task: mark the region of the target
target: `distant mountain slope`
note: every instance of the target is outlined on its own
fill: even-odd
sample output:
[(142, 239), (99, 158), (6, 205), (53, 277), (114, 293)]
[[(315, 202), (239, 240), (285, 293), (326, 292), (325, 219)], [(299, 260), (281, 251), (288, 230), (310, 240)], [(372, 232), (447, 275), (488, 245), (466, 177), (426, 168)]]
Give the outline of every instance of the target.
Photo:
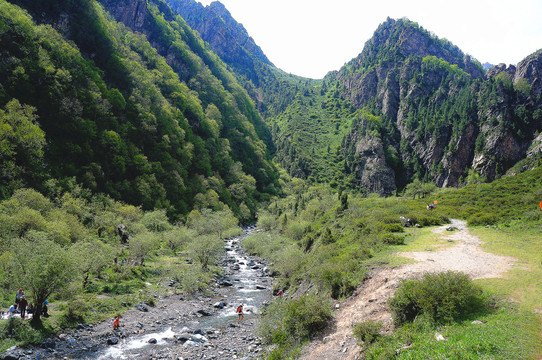
[(464, 180), (471, 169), (486, 180), (493, 180), (523, 158), (533, 139), (533, 133), (542, 130), (540, 87), (540, 54), (535, 54), (517, 65), (520, 71), (491, 71), (484, 78), (482, 66), (450, 43), (432, 36), (417, 24), (409, 21), (388, 19), (377, 30), (360, 55), (339, 71), (336, 78), (340, 85), (342, 96), (349, 98), (357, 108), (366, 107), (381, 119), (382, 125), (377, 132), (383, 147), (398, 153), (402, 161), (395, 167), (396, 179), (401, 183), (398, 173), (408, 181), (414, 177), (435, 181), (440, 186), (457, 186)]
[(299, 84), (307, 82), (307, 79), (286, 73), (275, 67), (249, 35), (243, 26), (234, 19), (224, 5), (216, 1), (205, 7), (200, 3), (194, 0), (166, 0), (173, 10), (184, 18), (188, 25), (199, 32), (203, 40), (207, 42), (213, 51), (219, 55), (222, 59), (236, 75), (238, 80), (256, 103), (261, 113), (266, 117), (277, 115), (284, 111), (294, 98), (299, 89)]
[[(226, 204), (243, 217), (249, 218), (256, 207), (256, 201), (277, 191), (277, 172), (269, 160), (266, 146), (262, 139), (269, 141), (269, 133), (253, 102), (220, 60), (210, 52), (180, 17), (176, 17), (163, 1), (104, 1), (107, 10), (127, 25), (114, 22), (97, 1), (82, 0), (75, 3), (46, 0), (38, 2), (28, 0), (12, 1), (27, 10), (40, 25), (35, 25), (25, 12), (4, 0), (0, 0), (0, 50), (0, 109), (13, 99), (34, 107), (47, 141), (41, 169), (43, 177), (62, 180), (73, 177), (94, 191), (106, 192), (116, 197), (148, 208), (165, 206), (173, 216), (180, 216), (195, 207), (219, 207)], [(3, 179), (3, 190), (18, 185)], [(24, 184), (44, 187), (39, 183), (30, 183), (30, 179), (19, 179)]]
[[(352, 187), (371, 193), (390, 194), (415, 179), (434, 182), (439, 186), (457, 186), (468, 181), (493, 180), (514, 167), (514, 171), (535, 167), (542, 154), (538, 151), (540, 140), (535, 138), (542, 130), (541, 88), (542, 54), (538, 52), (519, 63), (517, 67), (500, 65), (492, 68), (485, 75), (482, 66), (448, 41), (436, 37), (412, 21), (388, 19), (376, 29), (374, 36), (366, 44), (361, 54), (336, 72), (329, 73), (321, 86), (304, 98), (305, 108), (301, 114), (295, 108), (295, 101), (285, 112), (268, 120), (272, 127), (277, 149), (276, 158), (292, 174), (321, 181), (332, 181), (336, 186)], [(336, 120), (337, 126), (334, 132), (329, 130), (330, 115), (319, 115), (331, 99), (357, 111), (342, 112)], [(331, 151), (324, 151), (322, 141), (311, 140), (311, 134), (326, 134)]]

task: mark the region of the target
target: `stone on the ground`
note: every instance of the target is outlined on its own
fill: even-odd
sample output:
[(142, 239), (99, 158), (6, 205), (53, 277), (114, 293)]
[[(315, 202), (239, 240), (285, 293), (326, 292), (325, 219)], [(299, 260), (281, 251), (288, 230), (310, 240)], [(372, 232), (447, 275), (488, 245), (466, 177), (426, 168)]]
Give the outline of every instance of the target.
[(137, 309), (143, 312), (148, 312), (149, 310), (147, 306), (143, 303), (138, 303), (136, 306)]
[(213, 303), (213, 307), (218, 309), (222, 309), (227, 305), (223, 302), (216, 302), (214, 305)]
[(42, 345), (42, 348), (50, 349), (54, 349), (56, 347), (56, 343), (55, 340), (51, 339), (47, 339), (43, 341), (41, 347)]
[(157, 339), (153, 338), (152, 338), (148, 340), (148, 343), (152, 344), (156, 344), (157, 343)]
[(203, 316), (209, 316), (213, 315), (209, 312), (203, 309), (199, 309), (201, 310), (197, 310), (197, 313), (202, 315)]
[(438, 332), (436, 332), (435, 335), (435, 339), (438, 341), (444, 341), (446, 340), (443, 335)]
[(119, 340), (118, 337), (112, 337), (108, 339), (107, 342), (108, 345), (114, 345), (118, 344)]

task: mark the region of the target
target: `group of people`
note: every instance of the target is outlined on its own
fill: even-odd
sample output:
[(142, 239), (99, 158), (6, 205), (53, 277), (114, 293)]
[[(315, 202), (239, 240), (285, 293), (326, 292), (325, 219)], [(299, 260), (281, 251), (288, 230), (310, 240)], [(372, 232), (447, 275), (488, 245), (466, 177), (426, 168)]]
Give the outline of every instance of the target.
[[(29, 303), (26, 297), (22, 288), (18, 288), (20, 289), (16, 292), (15, 298), (15, 302), (10, 307), (8, 313), (10, 317), (17, 313), (19, 313), (22, 319), (26, 318), (28, 314), (34, 315), (35, 309), (32, 303)], [(42, 306), (42, 313), (41, 313), (44, 317), (48, 317), (47, 299)]]

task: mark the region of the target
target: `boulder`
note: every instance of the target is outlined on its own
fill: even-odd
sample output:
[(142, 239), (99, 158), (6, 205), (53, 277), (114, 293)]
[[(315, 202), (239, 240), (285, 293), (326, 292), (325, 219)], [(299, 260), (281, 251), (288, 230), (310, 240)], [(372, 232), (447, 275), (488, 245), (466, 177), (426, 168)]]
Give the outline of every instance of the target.
[(213, 303), (213, 307), (219, 309), (223, 309), (226, 305), (226, 303), (222, 302), (218, 302), (214, 304)]
[(41, 345), (42, 348), (50, 349), (54, 349), (56, 347), (56, 343), (55, 340), (51, 339), (47, 339), (43, 341)]
[(183, 344), (189, 340), (190, 338), (191, 337), (187, 334), (177, 334), (179, 335), (174, 335), (174, 337), (176, 340), (176, 341), (181, 343), (182, 344)]
[(197, 313), (203, 316), (211, 316), (212, 314), (204, 309), (199, 309), (201, 310), (197, 310)]
[(114, 345), (118, 344), (119, 340), (118, 337), (112, 337), (108, 339), (107, 342), (108, 345)]
[(140, 311), (144, 312), (148, 312), (149, 310), (147, 306), (143, 303), (138, 303), (136, 306), (136, 308)]

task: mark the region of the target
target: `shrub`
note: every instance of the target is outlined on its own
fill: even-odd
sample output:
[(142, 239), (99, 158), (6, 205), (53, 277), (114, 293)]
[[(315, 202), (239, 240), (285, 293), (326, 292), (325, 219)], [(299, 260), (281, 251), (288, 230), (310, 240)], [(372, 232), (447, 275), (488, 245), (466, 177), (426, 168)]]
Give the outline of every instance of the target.
[(477, 226), (492, 225), (496, 223), (498, 219), (496, 215), (492, 214), (482, 213), (477, 213), (468, 217), (467, 221), (469, 226)]
[(434, 323), (446, 323), (466, 315), (470, 311), (475, 311), (481, 308), (485, 302), (481, 289), (471, 281), (467, 274), (450, 271), (442, 273), (428, 273), (418, 280), (406, 280), (400, 285), (395, 294), (389, 301), (395, 324), (400, 325), (412, 321), (418, 316), (422, 314), (429, 317)]
[(404, 232), (404, 230), (403, 226), (399, 223), (388, 223), (390, 224), (385, 224), (383, 228), (384, 231), (395, 233), (398, 232)]
[(41, 343), (44, 339), (44, 332), (39, 331), (39, 329), (35, 329), (31, 327), (30, 323), (19, 318), (15, 317), (11, 317), (0, 326), (0, 335), (2, 339), (10, 338), (18, 342), (22, 342), (24, 344), (32, 344), (36, 345)]
[(379, 235), (379, 238), (383, 243), (391, 245), (404, 245), (405, 241), (405, 236), (393, 234), (394, 233), (384, 233)]
[(353, 327), (353, 334), (358, 341), (365, 343), (370, 344), (377, 340), (381, 336), (380, 332), (383, 328), (383, 325), (381, 321), (368, 320), (361, 323), (357, 324)]
[(280, 345), (289, 344), (298, 344), (309, 339), (326, 326), (328, 321), (331, 317), (331, 304), (329, 300), (313, 294), (306, 295), (294, 300), (289, 300), (275, 301), (266, 309), (260, 322), (258, 330), (265, 343), (275, 343)]

